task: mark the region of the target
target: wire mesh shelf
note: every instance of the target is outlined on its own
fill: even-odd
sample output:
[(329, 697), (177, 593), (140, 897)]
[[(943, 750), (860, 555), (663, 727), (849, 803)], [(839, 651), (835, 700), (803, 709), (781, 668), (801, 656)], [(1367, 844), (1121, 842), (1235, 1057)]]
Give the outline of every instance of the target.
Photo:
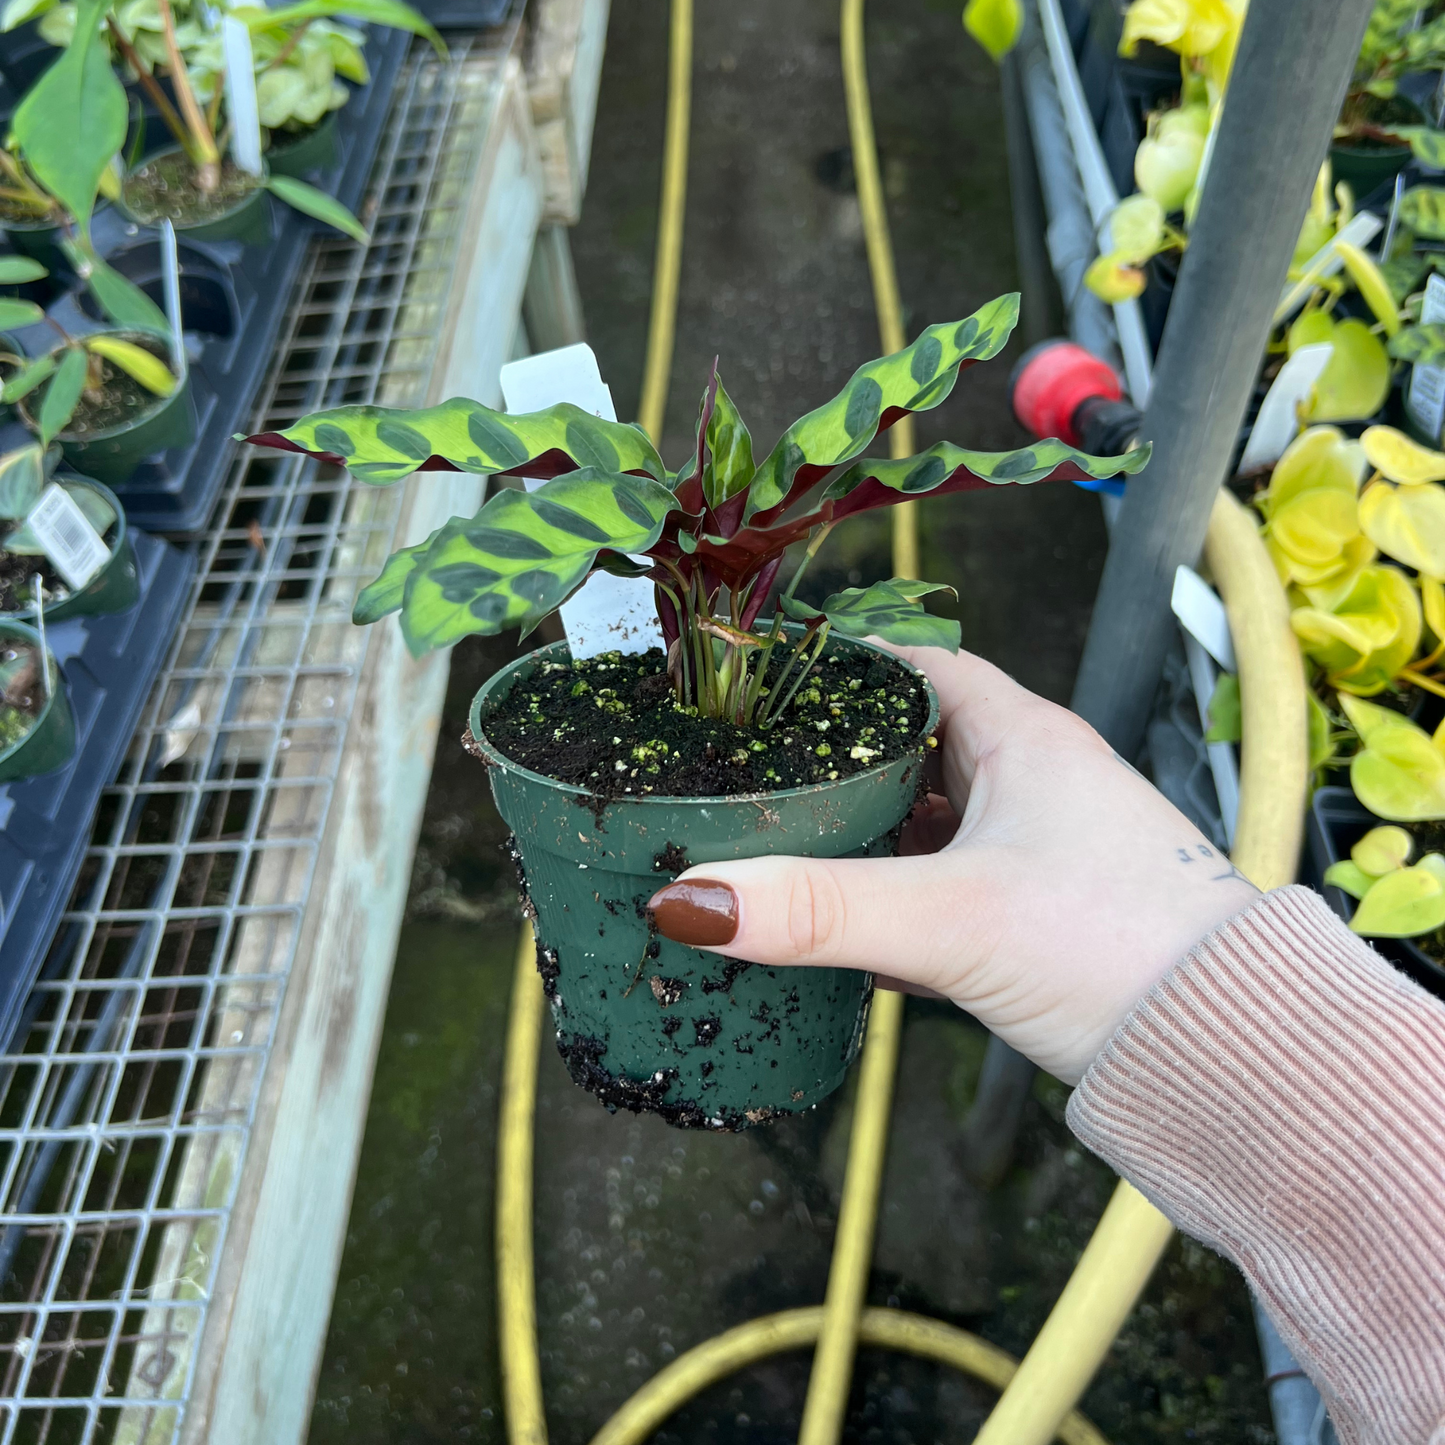
[[(393, 545), (403, 489), (374, 490), (300, 457), (242, 452), (236, 459), (206, 540), (189, 609), (116, 784), (104, 793), (81, 875), (0, 1076), (0, 1443), (112, 1441), (151, 1445), (179, 1439), (202, 1332), (367, 650), (367, 631), (349, 624), (353, 596)], [(419, 46), (400, 78), (363, 210), (370, 245), (327, 236), (313, 241), (253, 424), (274, 431), (321, 405), (421, 403), (426, 392), (463, 226), (463, 207), (516, 31), (455, 41), (447, 61)]]

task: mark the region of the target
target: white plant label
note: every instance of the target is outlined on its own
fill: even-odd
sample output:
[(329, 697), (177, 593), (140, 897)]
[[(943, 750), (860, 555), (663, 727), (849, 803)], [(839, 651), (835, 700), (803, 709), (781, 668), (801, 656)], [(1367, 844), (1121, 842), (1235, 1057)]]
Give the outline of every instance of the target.
[[(573, 657), (578, 660), (611, 651), (637, 654), (665, 644), (656, 615), (653, 584), (597, 571), (559, 610)], [(539, 410), (561, 402), (569, 402), (603, 419), (615, 422), (616, 414), (609, 388), (602, 380), (595, 355), (585, 343), (510, 362), (501, 369), (500, 381), (507, 410), (514, 414)], [(545, 484), (541, 480), (523, 479), (529, 492)]]
[(1183, 628), (1202, 645), (1220, 667), (1231, 674), (1238, 671), (1225, 607), (1216, 592), (1192, 569), (1182, 565), (1176, 569), (1171, 599), (1171, 608)]
[(1299, 407), (1305, 401), (1327, 365), (1334, 349), (1332, 343), (1318, 343), (1299, 347), (1280, 370), (1265, 397), (1239, 465), (1239, 472), (1245, 473), (1276, 463), (1300, 430)]
[(249, 30), (244, 23), (227, 14), (221, 20), (221, 33), (225, 63), (224, 82), (228, 114), (232, 127), (231, 157), (241, 169), (259, 177), (263, 172), (260, 129), (253, 54)]
[[(1411, 380), (1407, 395), (1406, 408), (1412, 420), (1431, 440), (1431, 445), (1438, 445), (1445, 422), (1445, 368), (1416, 365), (1412, 367)], [(1427, 281), (1420, 316), (1421, 324), (1435, 324), (1445, 321), (1445, 279), (1433, 272)]]
[(75, 502), (61, 486), (52, 482), (46, 488), (25, 519), (50, 561), (72, 590), (78, 591), (86, 586), (109, 559), (110, 553), (103, 540)]

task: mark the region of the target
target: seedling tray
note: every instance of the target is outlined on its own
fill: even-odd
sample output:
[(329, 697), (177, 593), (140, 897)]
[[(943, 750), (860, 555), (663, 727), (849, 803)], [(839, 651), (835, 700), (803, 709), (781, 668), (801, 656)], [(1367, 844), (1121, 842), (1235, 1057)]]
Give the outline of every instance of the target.
[[(1352, 846), (1368, 831), (1382, 822), (1359, 802), (1348, 787), (1326, 786), (1314, 793), (1308, 820), (1309, 861), (1314, 871), (1313, 881), (1337, 914), (1346, 922), (1353, 914), (1356, 902), (1340, 888), (1323, 884), (1323, 873), (1333, 862), (1348, 858)], [(1367, 941), (1375, 948), (1423, 986), (1438, 996), (1445, 997), (1445, 966), (1433, 959), (1408, 939), (1371, 938)]]
[(170, 645), (196, 566), (195, 554), (144, 534), (131, 532), (142, 594), (138, 603), (125, 613), (68, 619), (47, 628), (47, 639), (60, 665), (75, 718), (77, 749), (70, 763), (53, 773), (0, 786), (0, 1046), (9, 1043), (26, 997), (42, 965), (81, 864), (100, 793), (115, 778), (152, 685)]
[[(233, 434), (247, 429), (257, 388), (271, 360), (278, 334), (309, 239), (320, 225), (268, 196), (273, 240), (269, 245), (180, 240), (183, 321), (190, 360), (190, 391), (195, 420), (194, 440), (144, 459), (128, 481), (110, 484), (124, 504), (131, 527), (179, 535), (194, 534), (206, 525), (234, 453)], [(357, 90), (338, 114), (337, 162), (329, 173), (308, 178), (355, 211), (362, 197), (400, 68), (413, 38), (405, 32), (373, 26), (365, 47), (372, 83)], [(114, 207), (107, 207), (96, 216), (93, 230), (99, 251), (161, 302), (158, 232), (127, 221)], [(55, 320), (73, 334), (98, 329), (99, 321), (82, 310), (80, 293), (71, 292), (49, 308)], [(42, 326), (25, 329), (20, 338), (31, 351), (54, 343), (54, 331)]]

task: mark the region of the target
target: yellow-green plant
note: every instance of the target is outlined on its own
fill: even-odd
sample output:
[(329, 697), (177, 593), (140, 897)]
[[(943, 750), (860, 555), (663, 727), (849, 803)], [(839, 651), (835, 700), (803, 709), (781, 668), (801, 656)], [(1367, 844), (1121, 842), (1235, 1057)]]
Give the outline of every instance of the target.
[(1383, 826), (1371, 830), (1353, 846), (1350, 859), (1338, 861), (1325, 871), (1324, 882), (1337, 886), (1360, 901), (1349, 927), (1364, 936), (1407, 938), (1431, 932), (1445, 925), (1445, 856), (1430, 852), (1413, 865), (1409, 864), (1414, 841), (1406, 830), (1397, 826)]
[(1339, 701), (1362, 743), (1350, 763), (1351, 785), (1358, 799), (1373, 813), (1394, 823), (1445, 819), (1445, 723), (1432, 735), (1397, 711), (1342, 693)]

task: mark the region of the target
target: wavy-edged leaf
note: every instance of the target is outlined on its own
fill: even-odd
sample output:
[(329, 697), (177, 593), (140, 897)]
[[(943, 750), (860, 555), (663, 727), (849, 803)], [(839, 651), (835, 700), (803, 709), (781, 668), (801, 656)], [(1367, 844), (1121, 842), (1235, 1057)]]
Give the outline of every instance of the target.
[(1402, 330), (1390, 339), (1387, 349), (1391, 357), (1417, 364), (1434, 367), (1445, 366), (1445, 324), (1435, 323), (1421, 323)]
[(876, 636), (900, 646), (934, 646), (957, 652), (962, 638), (959, 622), (929, 614), (918, 599), (927, 594), (942, 591), (958, 596), (951, 586), (896, 578), (863, 588), (850, 588), (828, 597), (816, 608), (784, 595), (780, 600), (784, 612), (796, 619), (815, 623), (825, 617), (835, 631), (856, 638)]
[(568, 402), (532, 413), (509, 415), (464, 398), (454, 398), (433, 407), (411, 411), (370, 406), (345, 407), (307, 415), (285, 431), (236, 438), (258, 445), (306, 453), (347, 468), (357, 479), (377, 485), (391, 485), (418, 470), (450, 470), (547, 478), (588, 466), (600, 472), (645, 473), (661, 483), (668, 474), (647, 434), (632, 426), (603, 420)]
[(0, 256), (0, 285), (18, 285), (44, 278), (48, 275), (47, 269), (40, 263), (29, 257), (18, 256)]
[(29, 362), (7, 381), (0, 393), (0, 400), (7, 404), (12, 403), (28, 394), (54, 372), (57, 362), (55, 354), (46, 354)]
[(47, 446), (68, 423), (76, 408), (85, 384), (88, 364), (86, 353), (78, 347), (66, 347), (44, 394), (37, 417), (38, 428), (42, 443)]
[(67, 208), (85, 235), (101, 176), (124, 143), (129, 112), (124, 89), (114, 73), (106, 47), (97, 36), (109, 0), (77, 0), (75, 35), (58, 60), (43, 72), (17, 108), (12, 124), (14, 138), (39, 182)]
[(1419, 238), (1434, 240), (1445, 239), (1445, 187), (1422, 185), (1409, 188), (1401, 197), (1398, 220)]
[(39, 306), (31, 302), (7, 297), (0, 297), (0, 328), (5, 329), (29, 325), (43, 320), (44, 312)]
[(175, 389), (176, 379), (165, 363), (141, 346), (117, 336), (104, 334), (85, 337), (83, 344), (87, 350), (103, 357), (157, 396), (168, 397)]
[(43, 449), (37, 445), (31, 445), (0, 456), (0, 520), (15, 521), (23, 519), (38, 500), (45, 485)]
[(1445, 480), (1445, 454), (1423, 446), (1393, 427), (1378, 425), (1366, 429), (1361, 435), (1360, 444), (1370, 465), (1390, 480), (1405, 485), (1415, 485)]
[(1382, 127), (1387, 133), (1408, 144), (1416, 160), (1422, 165), (1433, 170), (1445, 170), (1445, 132), (1423, 125)]
[[(380, 574), (358, 593), (353, 608), (352, 621), (360, 626), (373, 623), (403, 607), (406, 581), (425, 556), (442, 529), (437, 529), (421, 542), (397, 551), (388, 558)], [(465, 519), (452, 518), (452, 522), (461, 522)]]
[(364, 245), (369, 243), (370, 236), (357, 218), (339, 201), (325, 192), (294, 177), (277, 174), (267, 178), (266, 185), (269, 190), (289, 206), (338, 230)]
[(437, 531), (424, 555), (406, 575), (401, 623), (409, 649), (417, 656), (471, 633), (494, 634), (512, 625), (528, 630), (566, 599), (585, 579), (600, 551), (641, 552), (658, 540), (665, 516), (677, 506), (672, 492), (654, 479), (584, 470), (556, 478), (534, 491), (502, 489), (470, 520), (454, 518)]
[(860, 456), (876, 435), (905, 414), (930, 409), (948, 397), (962, 367), (997, 356), (1017, 322), (1019, 297), (1012, 292), (989, 303), (962, 321), (929, 326), (912, 344), (897, 353), (867, 363), (856, 372), (839, 395), (791, 425), (759, 467), (748, 492), (745, 521), (790, 503), (833, 468)]
[(1115, 457), (1095, 457), (1081, 452), (1056, 439), (1046, 438), (1018, 451), (994, 453), (968, 451), (943, 442), (911, 457), (895, 460), (865, 458), (831, 482), (823, 493), (823, 500), (833, 502), (832, 516), (835, 521), (852, 514), (931, 493), (942, 494), (1008, 484), (1026, 485), (1047, 480), (1084, 480), (1136, 474), (1149, 462), (1150, 448), (1147, 444)]

